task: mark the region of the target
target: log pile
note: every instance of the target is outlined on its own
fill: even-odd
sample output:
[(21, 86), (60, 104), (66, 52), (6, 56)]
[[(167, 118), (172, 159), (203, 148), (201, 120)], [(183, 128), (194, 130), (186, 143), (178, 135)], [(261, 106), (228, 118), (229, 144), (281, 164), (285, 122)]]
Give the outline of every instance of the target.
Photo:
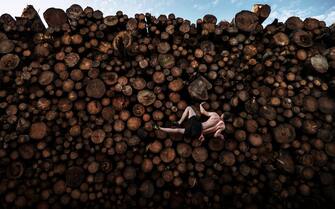
[[(0, 204), (4, 208), (20, 208), (55, 209), (67, 207), (76, 208), (199, 208), (331, 208), (335, 202), (335, 114), (335, 26), (326, 26), (325, 22), (312, 18), (289, 17), (284, 23), (277, 20), (266, 26), (261, 24), (269, 15), (271, 10), (268, 5), (255, 5), (252, 11), (240, 11), (231, 22), (219, 21), (212, 15), (206, 15), (194, 23), (171, 14), (155, 17), (148, 13), (129, 17), (119, 10), (115, 15), (105, 16), (99, 10), (74, 4), (65, 11), (51, 7), (42, 14), (49, 27), (44, 26), (35, 9), (29, 5), (23, 12), (21, 17), (14, 17), (4, 13), (0, 18)], [(165, 127), (167, 121), (177, 121), (188, 104), (197, 107), (203, 100), (205, 109), (224, 114), (226, 124), (225, 141), (207, 135), (203, 144), (196, 140), (185, 139), (179, 135), (169, 135), (153, 128), (154, 123)]]

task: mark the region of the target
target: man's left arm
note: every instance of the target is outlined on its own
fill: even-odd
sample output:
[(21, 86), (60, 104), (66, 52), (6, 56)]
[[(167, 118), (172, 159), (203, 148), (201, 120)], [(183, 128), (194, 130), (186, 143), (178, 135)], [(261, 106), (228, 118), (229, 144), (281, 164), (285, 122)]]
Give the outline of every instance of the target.
[(224, 139), (224, 137), (221, 132), (222, 130), (223, 129), (219, 129), (215, 132), (214, 137), (218, 137), (222, 139)]

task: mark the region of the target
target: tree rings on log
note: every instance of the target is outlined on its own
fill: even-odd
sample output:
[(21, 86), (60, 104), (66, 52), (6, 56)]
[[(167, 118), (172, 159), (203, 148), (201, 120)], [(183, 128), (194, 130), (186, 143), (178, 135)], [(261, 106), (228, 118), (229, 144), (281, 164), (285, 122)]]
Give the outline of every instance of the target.
[(256, 28), (259, 24), (257, 15), (255, 13), (245, 10), (243, 10), (235, 15), (235, 19), (234, 20), (236, 27), (240, 30), (244, 32), (252, 32), (256, 30)]

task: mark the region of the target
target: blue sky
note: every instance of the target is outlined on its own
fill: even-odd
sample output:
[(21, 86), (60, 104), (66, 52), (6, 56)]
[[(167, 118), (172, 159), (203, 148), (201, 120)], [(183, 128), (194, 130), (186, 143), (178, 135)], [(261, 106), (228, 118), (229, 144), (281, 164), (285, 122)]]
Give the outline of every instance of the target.
[(0, 6), (0, 14), (8, 13), (14, 16), (19, 16), (26, 5), (31, 4), (38, 10), (41, 16), (48, 7), (55, 7), (64, 9), (68, 8), (71, 4), (76, 3), (84, 7), (89, 6), (103, 11), (105, 15), (115, 14), (117, 10), (121, 10), (129, 16), (132, 16), (136, 13), (142, 13), (149, 12), (155, 15), (173, 13), (180, 17), (191, 20), (193, 22), (207, 14), (213, 14), (220, 20), (226, 20), (230, 21), (238, 11), (245, 9), (250, 10), (253, 4), (258, 3), (268, 3), (272, 8), (271, 15), (265, 23), (270, 23), (274, 18), (278, 18), (280, 21), (284, 21), (291, 16), (298, 16), (303, 19), (307, 17), (315, 17), (326, 22), (329, 25), (335, 22), (335, 0), (265, 0), (253, 1), (255, 0), (169, 0), (164, 1), (160, 0), (60, 0), (56, 1), (40, 0), (11, 0)]

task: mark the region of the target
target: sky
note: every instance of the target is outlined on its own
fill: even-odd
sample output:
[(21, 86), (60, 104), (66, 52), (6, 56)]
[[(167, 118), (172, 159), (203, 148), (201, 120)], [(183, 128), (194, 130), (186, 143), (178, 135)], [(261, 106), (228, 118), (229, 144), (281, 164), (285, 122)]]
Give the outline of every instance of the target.
[(113, 15), (119, 10), (123, 11), (129, 17), (133, 17), (135, 13), (144, 13), (149, 12), (153, 15), (158, 16), (161, 14), (168, 14), (173, 13), (178, 17), (190, 20), (192, 22), (196, 22), (197, 19), (201, 18), (206, 14), (212, 14), (216, 16), (218, 21), (223, 20), (231, 21), (235, 14), (242, 10), (251, 10), (253, 4), (258, 3), (266, 3), (270, 5), (272, 10), (270, 16), (264, 24), (270, 23), (276, 18), (283, 22), (290, 16), (297, 16), (303, 19), (307, 17), (313, 17), (326, 22), (328, 26), (335, 22), (335, 0), (260, 0), (256, 1), (252, 0), (164, 0), (79, 0), (56, 0), (52, 1), (46, 0), (10, 0), (0, 6), (0, 14), (8, 13), (14, 16), (20, 16), (24, 7), (29, 4), (33, 5), (35, 9), (39, 12), (40, 16), (43, 17), (43, 12), (50, 7), (61, 8), (65, 10), (71, 5), (75, 3), (80, 5), (83, 7), (90, 6), (96, 10), (98, 9), (102, 11), (106, 17), (108, 15)]

